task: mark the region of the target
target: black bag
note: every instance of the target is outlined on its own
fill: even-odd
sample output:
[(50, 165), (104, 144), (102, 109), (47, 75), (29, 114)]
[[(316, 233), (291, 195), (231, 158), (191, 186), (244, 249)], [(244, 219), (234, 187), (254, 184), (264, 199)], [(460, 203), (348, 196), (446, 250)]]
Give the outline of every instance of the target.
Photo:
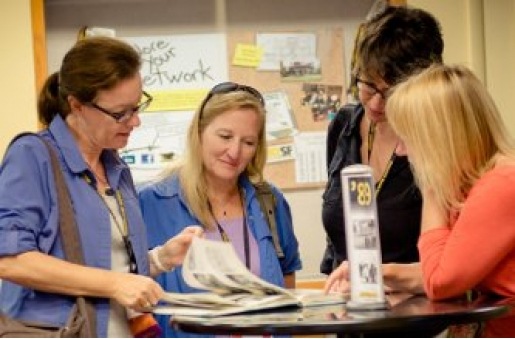
[[(90, 300), (81, 297), (77, 297), (76, 302), (71, 311), (69, 317), (65, 326), (60, 327), (32, 322), (13, 319), (4, 314), (0, 313), (0, 337), (17, 338), (28, 337), (32, 338), (67, 337), (96, 337), (96, 314), (95, 309)], [(49, 153), (57, 191), (59, 208), (59, 227), (66, 260), (79, 264), (83, 264), (83, 254), (67, 186), (64, 180), (58, 160), (54, 150), (46, 141), (37, 134), (29, 133), (22, 133), (14, 138), (12, 142), (22, 136), (27, 135), (39, 136), (47, 148)]]

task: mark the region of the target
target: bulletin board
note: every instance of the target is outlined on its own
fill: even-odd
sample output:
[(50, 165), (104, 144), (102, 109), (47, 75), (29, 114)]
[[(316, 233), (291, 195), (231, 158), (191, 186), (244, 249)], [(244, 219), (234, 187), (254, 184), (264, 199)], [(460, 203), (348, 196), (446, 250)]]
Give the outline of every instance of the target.
[(126, 147), (120, 151), (121, 156), (130, 167), (136, 182), (143, 182), (151, 179), (183, 152), (185, 144), (185, 134), (194, 112), (211, 87), (219, 82), (228, 80), (255, 87), (262, 93), (266, 101), (267, 117), (266, 127), (268, 160), (265, 169), (265, 178), (284, 190), (323, 187), (327, 181), (326, 164), (326, 131), (331, 118), (345, 101), (344, 41), (343, 28), (327, 28), (301, 32), (283, 30), (276, 32), (229, 31), (224, 33), (123, 37), (141, 54), (142, 62), (141, 70), (143, 86), (154, 98), (151, 106), (140, 116), (141, 126), (133, 132)]
[[(316, 45), (317, 55), (320, 61), (321, 74), (319, 79), (311, 81), (308, 84), (304, 81), (286, 81), (278, 71), (261, 71), (251, 67), (234, 66), (232, 62), (236, 48), (238, 44), (256, 44), (256, 32), (244, 32), (236, 31), (227, 33), (229, 77), (232, 81), (250, 85), (265, 93), (269, 91), (274, 92), (280, 90), (285, 92), (288, 98), (293, 116), (299, 133), (308, 132), (326, 132), (329, 122), (329, 117), (325, 116), (319, 119), (314, 118), (312, 106), (305, 103), (306, 89), (313, 84), (319, 84), (320, 88), (331, 88), (339, 90), (339, 105), (344, 104), (345, 99), (346, 79), (344, 63), (344, 44), (343, 29), (335, 27), (309, 31), (316, 34)], [(310, 188), (319, 188), (325, 186), (325, 180), (314, 182), (297, 182), (296, 177), (296, 172), (295, 160), (275, 162), (268, 162), (265, 168), (265, 178), (284, 190), (290, 190)], [(268, 142), (269, 146), (280, 143), (293, 142), (293, 137)], [(325, 157), (325, 147), (322, 151)], [(299, 33), (292, 30), (287, 32)], [(284, 33), (284, 30), (276, 33)]]

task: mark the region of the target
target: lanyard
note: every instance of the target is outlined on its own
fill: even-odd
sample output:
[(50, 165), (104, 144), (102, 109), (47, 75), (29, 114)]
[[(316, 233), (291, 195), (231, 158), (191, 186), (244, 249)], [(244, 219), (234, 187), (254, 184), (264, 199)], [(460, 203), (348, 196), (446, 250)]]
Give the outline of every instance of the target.
[(375, 195), (377, 199), (377, 197), (384, 183), (396, 158), (395, 149), (394, 147), (394, 150), (381, 177), (376, 184), (376, 190)]
[(105, 191), (114, 192), (114, 194), (120, 217), (121, 215), (122, 222), (120, 223), (116, 215), (112, 210), (107, 202), (100, 192), (94, 187), (91, 178), (86, 175), (82, 176), (86, 182), (92, 187), (109, 212), (122, 238), (129, 260), (129, 269), (130, 273), (138, 273), (137, 263), (133, 247), (128, 235), (128, 225), (125, 206), (121, 191), (117, 190), (109, 189)]
[[(242, 208), (243, 216), (242, 227), (243, 225), (243, 230), (245, 261), (246, 266), (249, 270), (251, 269), (250, 264), (250, 246), (249, 233), (246, 220), (246, 215), (245, 208), (241, 194), (240, 195), (240, 200)], [(223, 242), (232, 242), (214, 214), (211, 203), (208, 200), (208, 207), (211, 214), (216, 224), (219, 233), (221, 237)]]
[[(377, 181), (376, 186), (375, 197), (377, 198), (381, 189), (382, 188), (387, 177), (396, 158), (395, 151), (398, 145), (396, 144), (389, 159), (383, 172), (379, 180)], [(370, 163), (370, 157), (372, 152), (373, 144), (375, 136), (375, 123), (371, 122), (369, 127), (368, 134), (368, 160)]]

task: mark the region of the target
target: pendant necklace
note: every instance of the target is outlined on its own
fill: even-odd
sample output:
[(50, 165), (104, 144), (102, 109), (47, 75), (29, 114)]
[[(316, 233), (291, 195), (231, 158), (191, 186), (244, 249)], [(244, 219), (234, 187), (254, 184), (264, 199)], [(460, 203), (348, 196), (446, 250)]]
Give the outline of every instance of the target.
[[(245, 262), (246, 267), (250, 270), (250, 246), (249, 233), (246, 220), (246, 213), (244, 203), (241, 192), (240, 192), (239, 196), (242, 209), (243, 218), (242, 222), (244, 246)], [(212, 205), (208, 199), (208, 206), (210, 213), (214, 220), (221, 238), (225, 242), (232, 242), (223, 228), (220, 224), (213, 211)], [(226, 211), (223, 211), (224, 216), (226, 216)]]

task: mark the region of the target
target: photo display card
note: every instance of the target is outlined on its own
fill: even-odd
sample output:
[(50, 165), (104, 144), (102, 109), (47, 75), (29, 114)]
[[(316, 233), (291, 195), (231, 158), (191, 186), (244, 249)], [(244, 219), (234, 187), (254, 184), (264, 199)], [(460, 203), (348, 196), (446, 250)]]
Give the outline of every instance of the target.
[(387, 308), (383, 284), (381, 254), (374, 180), (371, 169), (368, 165), (357, 164), (346, 167), (341, 171), (343, 204), (345, 219), (345, 228), (351, 289), (351, 297), (348, 305), (348, 309), (380, 309)]

